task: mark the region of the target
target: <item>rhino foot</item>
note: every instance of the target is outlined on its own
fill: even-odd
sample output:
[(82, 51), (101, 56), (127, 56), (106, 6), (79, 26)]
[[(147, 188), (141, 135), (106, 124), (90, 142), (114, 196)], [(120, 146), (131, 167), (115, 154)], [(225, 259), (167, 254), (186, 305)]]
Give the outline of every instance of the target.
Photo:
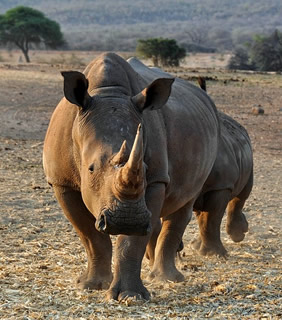
[(244, 214), (242, 213), (239, 215), (233, 215), (231, 219), (228, 219), (226, 228), (227, 232), (232, 240), (235, 242), (239, 242), (243, 240), (245, 236), (245, 233), (248, 232), (248, 223), (246, 218)]
[(211, 246), (213, 247), (207, 246), (201, 246), (200, 250), (198, 251), (200, 255), (207, 256), (217, 256), (225, 258), (229, 257), (228, 256), (227, 250), (225, 249), (223, 245), (219, 245), (215, 246)]
[(217, 256), (225, 258), (227, 258), (228, 254), (221, 241), (216, 243), (212, 242), (211, 241), (205, 244), (202, 241), (200, 237), (199, 238), (192, 240), (191, 244), (192, 246), (200, 255), (205, 256)]
[(154, 279), (158, 281), (166, 281), (168, 280), (174, 282), (183, 282), (185, 279), (182, 273), (180, 272), (175, 268), (171, 268), (171, 270), (159, 271), (160, 270), (153, 269), (149, 276), (150, 279)]
[(89, 275), (87, 271), (84, 273), (77, 279), (76, 284), (79, 289), (84, 290), (84, 289), (89, 290), (101, 290), (108, 289), (112, 280), (112, 275), (105, 276), (101, 277), (103, 276), (97, 277), (99, 276), (93, 276)]
[(125, 302), (131, 300), (150, 300), (150, 294), (146, 288), (142, 285), (138, 287), (140, 288), (136, 288), (133, 290), (124, 290), (122, 291), (118, 284), (117, 286), (112, 287), (107, 291), (106, 296), (106, 300), (117, 300), (120, 302)]
[(191, 244), (194, 250), (195, 249), (197, 251), (199, 251), (201, 246), (202, 242), (200, 237), (196, 238), (191, 241)]

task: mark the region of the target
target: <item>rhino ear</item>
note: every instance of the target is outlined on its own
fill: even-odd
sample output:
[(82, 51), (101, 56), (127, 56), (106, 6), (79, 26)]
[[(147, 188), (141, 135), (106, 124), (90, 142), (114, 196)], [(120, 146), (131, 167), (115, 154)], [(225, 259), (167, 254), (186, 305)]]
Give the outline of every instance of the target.
[(79, 72), (75, 71), (64, 71), (66, 72), (61, 72), (61, 73), (64, 78), (64, 94), (67, 100), (73, 104), (75, 104), (81, 107), (83, 108), (81, 109), (86, 109), (90, 97), (87, 91), (88, 87), (88, 81), (85, 77), (85, 75)]
[(161, 78), (154, 81), (147, 87), (141, 92), (132, 98), (133, 103), (136, 105), (141, 112), (146, 109), (150, 110), (154, 110), (159, 109), (166, 103), (170, 95), (172, 83), (174, 82), (174, 78)]

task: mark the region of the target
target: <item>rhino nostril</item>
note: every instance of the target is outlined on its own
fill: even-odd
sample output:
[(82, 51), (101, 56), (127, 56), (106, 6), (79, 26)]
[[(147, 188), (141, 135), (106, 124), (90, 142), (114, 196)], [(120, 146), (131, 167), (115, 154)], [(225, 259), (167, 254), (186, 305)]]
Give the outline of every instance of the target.
[(100, 231), (105, 231), (106, 227), (106, 218), (104, 213), (102, 213), (99, 218), (97, 222), (97, 229)]
[(92, 173), (94, 172), (94, 164), (91, 164), (88, 168), (89, 172)]

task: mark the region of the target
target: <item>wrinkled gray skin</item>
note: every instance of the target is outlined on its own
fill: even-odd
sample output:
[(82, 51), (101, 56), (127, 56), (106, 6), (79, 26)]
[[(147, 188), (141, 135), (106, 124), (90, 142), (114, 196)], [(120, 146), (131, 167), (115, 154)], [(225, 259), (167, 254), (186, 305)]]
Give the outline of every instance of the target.
[(219, 116), (221, 127), (221, 131), (218, 149), (218, 154), (212, 170), (206, 182), (200, 195), (194, 205), (194, 209), (198, 222), (200, 232), (200, 236), (192, 242), (193, 246), (201, 255), (217, 255), (225, 257), (228, 254), (220, 239), (220, 226), (225, 210), (227, 211), (227, 216), (226, 231), (234, 242), (239, 242), (243, 240), (248, 229), (248, 223), (242, 210), (245, 203), (250, 194), (253, 184), (253, 157), (250, 139), (246, 130), (237, 122), (229, 116), (219, 111)]
[[(108, 53), (102, 55), (90, 63), (83, 74), (78, 72), (63, 72), (64, 80), (64, 97), (58, 105), (53, 113), (44, 143), (43, 163), (47, 181), (52, 185), (59, 204), (79, 235), (86, 250), (88, 261), (87, 270), (78, 278), (77, 283), (80, 288), (97, 289), (109, 288), (107, 292), (107, 298), (121, 300), (131, 297), (142, 299), (149, 299), (149, 293), (142, 283), (140, 276), (141, 264), (146, 248), (154, 248), (154, 264), (152, 270), (152, 277), (182, 282), (183, 276), (175, 267), (174, 254), (180, 244), (184, 230), (191, 218), (193, 204), (201, 191), (216, 159), (219, 129), (217, 112), (210, 98), (200, 89), (179, 79), (174, 80), (162, 76), (151, 83), (134, 71), (128, 63), (116, 54)], [(112, 248), (110, 234), (118, 234), (115, 250), (113, 276), (111, 270)], [(162, 217), (163, 226), (156, 244), (152, 235)]]
[[(248, 229), (248, 223), (242, 210), (245, 203), (251, 192), (253, 184), (253, 158), (251, 142), (247, 132), (245, 128), (232, 118), (222, 112), (218, 111), (221, 130), (219, 138), (218, 152), (215, 163), (209, 176), (203, 187), (202, 191), (195, 203), (193, 207), (199, 226), (200, 236), (192, 242), (193, 247), (202, 255), (216, 255), (226, 257), (227, 252), (222, 243), (220, 237), (220, 226), (225, 210), (227, 211), (227, 218), (226, 231), (234, 242), (239, 242), (243, 240)], [(141, 74), (148, 82), (152, 81), (159, 76), (169, 75), (158, 68), (149, 68), (144, 65), (138, 60), (133, 58), (129, 62), (135, 70)], [(153, 264), (154, 258), (153, 248), (147, 247), (146, 257), (150, 259), (150, 264)], [(155, 228), (151, 242), (155, 242), (161, 227), (160, 225)], [(206, 90), (205, 80), (200, 78), (199, 84), (204, 91)], [(179, 252), (183, 246), (182, 242), (178, 250)]]

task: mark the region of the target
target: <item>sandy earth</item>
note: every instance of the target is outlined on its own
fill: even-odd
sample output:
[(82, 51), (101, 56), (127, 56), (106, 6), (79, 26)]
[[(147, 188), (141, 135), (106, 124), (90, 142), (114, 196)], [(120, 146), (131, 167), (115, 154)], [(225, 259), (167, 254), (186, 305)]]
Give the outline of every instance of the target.
[[(214, 70), (184, 69), (172, 70), (190, 81), (200, 74), (208, 77), (208, 91), (219, 108), (235, 118), (247, 128), (253, 144), (255, 167), (255, 182), (253, 191), (245, 207), (245, 211), (251, 229), (243, 242), (235, 245), (224, 232), (225, 218), (222, 227), (222, 239), (230, 255), (228, 260), (201, 257), (191, 249), (189, 242), (198, 233), (194, 219), (188, 226), (184, 237), (185, 247), (178, 262), (179, 267), (185, 276), (185, 282), (180, 284), (151, 282), (145, 278), (149, 271), (147, 261), (143, 262), (142, 277), (152, 296), (151, 302), (104, 303), (104, 292), (81, 292), (75, 289), (74, 280), (86, 265), (85, 253), (71, 225), (64, 217), (54, 198), (51, 188), (46, 184), (41, 161), (43, 140), (52, 111), (62, 96), (62, 79), (58, 71), (67, 68), (57, 65), (14, 65), (2, 63), (0, 67), (0, 110), (1, 114), (0, 137), (0, 281), (0, 319), (204, 319), (282, 319), (281, 279), (281, 241), (282, 129), (282, 76), (273, 74), (230, 73)], [(264, 108), (266, 114), (257, 116), (251, 113), (252, 108), (259, 105)]]

